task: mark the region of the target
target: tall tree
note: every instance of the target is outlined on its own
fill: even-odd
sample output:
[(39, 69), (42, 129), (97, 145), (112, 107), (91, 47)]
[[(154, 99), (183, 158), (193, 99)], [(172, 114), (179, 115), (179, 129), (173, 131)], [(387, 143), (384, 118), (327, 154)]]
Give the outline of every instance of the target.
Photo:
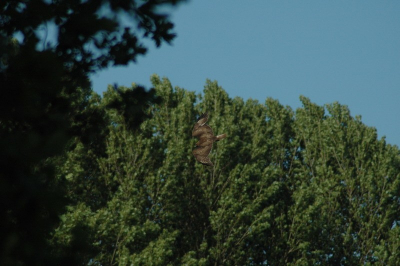
[[(97, 0), (82, 1), (78, 0), (59, 0), (55, 1), (39, 0), (5, 0), (0, 2), (0, 86), (1, 90), (0, 105), (0, 198), (1, 202), (0, 213), (3, 218), (0, 223), (0, 265), (36, 264), (43, 265), (54, 264), (58, 259), (47, 252), (47, 238), (52, 228), (56, 225), (65, 205), (63, 187), (56, 184), (51, 157), (61, 154), (71, 139), (77, 137), (85, 144), (90, 143), (101, 149), (102, 130), (106, 130), (103, 110), (88, 102), (97, 100), (92, 98), (88, 74), (113, 65), (125, 65), (136, 60), (138, 56), (146, 53), (147, 49), (143, 43), (143, 39), (151, 39), (158, 47), (164, 42), (170, 42), (175, 36), (172, 31), (173, 25), (168, 16), (160, 11), (165, 7), (173, 6), (184, 0), (153, 0), (149, 1), (129, 0), (119, 1)], [(111, 103), (110, 108), (115, 108), (134, 101), (130, 97), (137, 97), (134, 110), (127, 108), (126, 116), (140, 117), (143, 113), (141, 109), (148, 101), (154, 100), (153, 93), (139, 88), (135, 92), (128, 94), (121, 93), (122, 101)], [(132, 119), (132, 126), (137, 127), (141, 119)]]
[[(263, 104), (251, 99), (245, 102), (240, 97), (232, 98), (215, 82), (207, 81), (203, 94), (199, 95), (172, 85), (168, 80), (153, 76), (152, 80), (156, 93), (163, 101), (152, 105), (146, 110), (149, 115), (137, 130), (130, 129), (123, 115), (123, 109), (104, 109), (109, 123), (105, 137), (106, 153), (88, 152), (85, 144), (78, 139), (75, 146), (60, 162), (58, 172), (61, 177), (66, 175), (69, 194), (75, 202), (63, 216), (63, 221), (53, 234), (53, 246), (68, 246), (79, 240), (73, 233), (80, 230), (84, 232), (88, 253), (71, 253), (79, 256), (84, 264), (149, 264), (232, 265), (363, 264), (394, 264), (399, 260), (400, 236), (400, 155), (398, 147), (386, 144), (384, 139), (378, 140), (376, 130), (363, 124), (360, 117), (351, 117), (348, 107), (335, 103), (324, 106), (315, 105), (302, 96), (303, 107), (295, 111), (270, 98)], [(210, 113), (209, 124), (215, 131), (227, 133), (227, 141), (216, 143), (211, 154), (215, 167), (206, 167), (196, 162), (191, 152), (196, 140), (191, 138), (191, 129), (197, 118), (204, 110)], [(120, 96), (110, 87), (98, 106), (107, 106), (110, 100)]]

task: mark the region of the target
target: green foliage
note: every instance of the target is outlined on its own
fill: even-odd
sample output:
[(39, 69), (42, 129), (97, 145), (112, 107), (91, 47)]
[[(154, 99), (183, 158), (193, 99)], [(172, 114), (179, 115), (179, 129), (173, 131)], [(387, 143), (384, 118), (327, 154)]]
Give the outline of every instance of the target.
[[(173, 26), (165, 8), (178, 4), (184, 0), (159, 0), (143, 1), (137, 0), (105, 1), (57, 0), (1, 0), (0, 5), (0, 200), (0, 212), (2, 219), (0, 223), (0, 265), (57, 265), (64, 261), (68, 265), (75, 265), (74, 259), (85, 260), (86, 256), (78, 256), (85, 251), (76, 252), (84, 241), (71, 241), (69, 251), (58, 246), (54, 254), (49, 252), (48, 238), (50, 233), (59, 222), (59, 215), (65, 212), (66, 198), (75, 204), (82, 200), (91, 201), (91, 205), (99, 208), (108, 202), (109, 198), (104, 198), (104, 189), (116, 190), (97, 181), (97, 158), (107, 153), (105, 143), (109, 133), (106, 108), (116, 108), (125, 115), (125, 123), (131, 129), (136, 129), (146, 117), (141, 109), (146, 109), (149, 102), (157, 102), (153, 92), (138, 88), (127, 93), (122, 92), (110, 106), (100, 103), (100, 97), (92, 95), (88, 75), (111, 65), (127, 65), (148, 51), (142, 40), (149, 39), (158, 46), (165, 42), (170, 43), (174, 37)], [(69, 150), (80, 151), (68, 156), (85, 161), (85, 165), (64, 165), (65, 169), (74, 169), (74, 174), (65, 174), (66, 180), (56, 180), (54, 166), (61, 164), (59, 156)], [(85, 184), (80, 183), (80, 178), (85, 179)]]
[[(101, 265), (256, 265), (312, 265), (316, 264), (343, 265), (375, 264), (394, 265), (400, 260), (400, 175), (400, 154), (397, 147), (386, 144), (384, 139), (377, 140), (376, 130), (364, 125), (359, 117), (353, 118), (346, 106), (335, 103), (322, 107), (301, 96), (303, 107), (295, 111), (270, 98), (263, 105), (251, 99), (245, 102), (237, 97), (233, 99), (215, 82), (207, 81), (203, 96), (177, 87), (173, 88), (169, 80), (151, 76), (155, 92), (160, 102), (149, 105), (138, 129), (132, 130), (126, 116), (126, 107), (108, 107), (121, 95), (110, 86), (102, 99), (92, 96), (96, 101), (94, 108), (105, 116), (104, 121), (108, 121), (95, 145), (78, 138), (66, 156), (59, 159), (58, 173), (60, 181), (64, 180), (72, 203), (52, 237), (54, 252), (66, 252), (82, 264)], [(191, 153), (195, 140), (191, 138), (191, 129), (199, 114), (206, 111), (210, 114), (209, 123), (215, 133), (227, 133), (227, 139), (215, 144), (211, 154), (215, 167), (208, 167), (196, 163)], [(73, 243), (78, 241), (76, 232), (83, 231), (80, 252), (75, 252)], [(125, 93), (133, 93), (137, 87), (118, 89)], [(104, 153), (97, 148), (104, 145)]]

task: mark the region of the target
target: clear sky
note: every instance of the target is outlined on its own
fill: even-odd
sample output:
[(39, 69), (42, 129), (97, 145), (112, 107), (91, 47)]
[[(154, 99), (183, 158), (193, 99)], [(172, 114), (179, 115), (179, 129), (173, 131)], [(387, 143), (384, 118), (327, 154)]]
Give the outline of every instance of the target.
[(202, 92), (206, 79), (217, 80), (232, 98), (236, 96), (256, 99), (263, 103), (267, 97), (278, 99), (281, 104), (288, 105), (294, 109), (301, 107), (299, 96), (303, 95), (320, 105), (336, 101), (349, 106), (352, 116), (361, 115), (364, 124), (377, 128), (379, 137), (386, 136), (387, 143), (400, 145), (400, 1), (328, 1), (324, 0), (312, 1), (283, 1), (257, 0), (247, 1), (225, 0), (193, 0), (173, 10), (172, 16), (177, 36), (170, 47), (167, 43), (158, 48), (151, 46), (146, 56), (138, 58), (138, 63), (125, 67), (109, 68), (92, 76), (93, 89), (100, 94), (111, 84), (130, 86), (132, 82), (150, 87), (150, 76), (155, 73), (162, 77), (167, 77), (173, 85), (193, 91)]

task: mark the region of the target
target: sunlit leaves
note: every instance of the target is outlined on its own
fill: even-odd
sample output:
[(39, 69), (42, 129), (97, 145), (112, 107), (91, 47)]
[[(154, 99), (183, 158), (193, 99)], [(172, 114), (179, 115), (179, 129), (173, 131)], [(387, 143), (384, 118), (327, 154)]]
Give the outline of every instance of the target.
[[(344, 264), (393, 263), (399, 259), (399, 222), (400, 160), (398, 147), (385, 144), (384, 139), (377, 140), (376, 130), (364, 125), (359, 117), (353, 118), (348, 108), (338, 103), (320, 106), (301, 96), (303, 107), (295, 111), (270, 98), (263, 104), (251, 99), (232, 98), (215, 82), (207, 81), (202, 96), (173, 85), (166, 79), (161, 79), (156, 75), (151, 78), (154, 88), (154, 96), (161, 98), (143, 111), (145, 116), (141, 117), (139, 130), (130, 130), (126, 111), (136, 103), (122, 100), (121, 95), (110, 89), (97, 106), (103, 106), (109, 124), (105, 139), (106, 153), (85, 157), (82, 144), (77, 144), (61, 168), (67, 175), (72, 198), (75, 193), (85, 195), (63, 216), (63, 222), (54, 235), (60, 241), (71, 241), (74, 228), (85, 224), (90, 229), (91, 263), (108, 264), (144, 264), (148, 262), (158, 265), (173, 264), (210, 265), (251, 265)], [(215, 134), (227, 133), (227, 138), (215, 144), (210, 155), (215, 167), (206, 167), (195, 162), (191, 153), (195, 140), (191, 138), (192, 127), (201, 112), (209, 112), (209, 123)], [(137, 90), (133, 88), (119, 88), (127, 95)], [(86, 168), (89, 157), (94, 163), (91, 169)]]

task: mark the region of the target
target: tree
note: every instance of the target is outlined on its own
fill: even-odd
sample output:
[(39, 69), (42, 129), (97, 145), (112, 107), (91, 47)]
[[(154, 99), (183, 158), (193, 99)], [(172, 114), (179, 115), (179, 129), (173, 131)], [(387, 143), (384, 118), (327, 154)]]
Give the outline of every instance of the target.
[[(105, 154), (87, 150), (87, 145), (78, 140), (75, 145), (60, 161), (58, 172), (60, 179), (65, 175), (69, 193), (74, 202), (63, 216), (61, 225), (53, 232), (54, 247), (71, 245), (78, 240), (74, 234), (75, 230), (84, 231), (88, 253), (79, 254), (82, 264), (154, 264), (227, 265), (368, 264), (394, 265), (400, 258), (400, 205), (399, 201), (400, 181), (400, 156), (398, 147), (386, 144), (384, 139), (378, 140), (376, 130), (363, 124), (360, 117), (351, 117), (348, 107), (335, 103), (323, 107), (311, 103), (309, 99), (301, 97), (303, 107), (295, 111), (270, 98), (263, 105), (251, 99), (245, 102), (240, 97), (232, 98), (215, 82), (207, 81), (203, 96), (177, 87), (173, 88), (170, 81), (153, 76), (152, 81), (157, 95), (163, 102), (152, 104), (146, 111), (149, 115), (137, 130), (130, 129), (120, 109), (104, 109), (109, 122), (105, 142)], [(217, 132), (226, 132), (227, 140), (216, 144), (211, 155), (215, 167), (209, 168), (197, 163), (191, 153), (196, 140), (191, 138), (191, 129), (197, 118), (204, 110), (210, 113), (209, 125)], [(97, 106), (101, 109), (119, 94), (110, 87)], [(131, 91), (134, 87), (120, 90)]]
[[(3, 218), (0, 225), (0, 264), (5, 265), (29, 264), (48, 265), (60, 262), (62, 258), (53, 257), (47, 251), (49, 233), (57, 224), (66, 204), (62, 185), (56, 182), (52, 157), (62, 154), (74, 138), (79, 138), (82, 143), (97, 146), (96, 154), (100, 154), (104, 146), (100, 140), (105, 136), (108, 121), (104, 120), (104, 110), (96, 107), (96, 97), (92, 97), (88, 74), (113, 65), (125, 65), (136, 60), (138, 56), (146, 53), (147, 49), (141, 41), (147, 38), (151, 39), (158, 47), (164, 42), (169, 43), (175, 36), (172, 32), (173, 25), (167, 15), (160, 12), (161, 8), (176, 5), (183, 0), (119, 1), (96, 0), (84, 1), (8, 0), (0, 2), (0, 86), (1, 90), (0, 105), (0, 198), (2, 202), (0, 212)], [(135, 110), (127, 110), (127, 114), (140, 117), (142, 107), (147, 105), (148, 101), (155, 101), (152, 92), (140, 88), (128, 95), (122, 94), (121, 106), (133, 100), (128, 97), (137, 97)], [(133, 118), (132, 126), (137, 127), (141, 120)], [(119, 103), (114, 103), (110, 108), (115, 108)]]

